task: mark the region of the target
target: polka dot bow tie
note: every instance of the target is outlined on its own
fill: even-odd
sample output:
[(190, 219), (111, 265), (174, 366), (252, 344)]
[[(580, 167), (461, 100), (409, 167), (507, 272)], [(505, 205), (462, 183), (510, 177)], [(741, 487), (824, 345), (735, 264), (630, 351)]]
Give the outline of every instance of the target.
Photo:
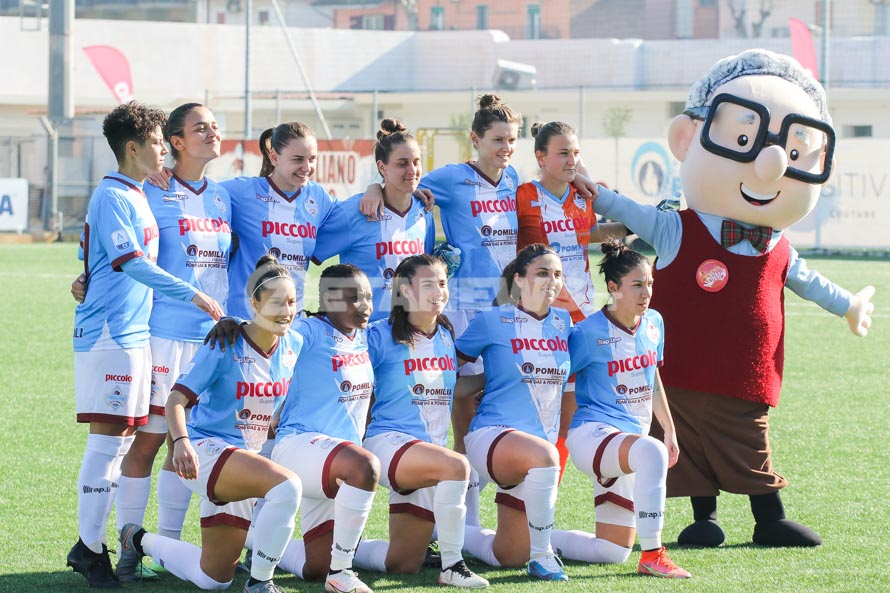
[(767, 248), (774, 229), (769, 227), (759, 226), (749, 228), (730, 220), (723, 220), (721, 228), (721, 245), (725, 247), (730, 247), (737, 244), (746, 239), (751, 243), (753, 247), (761, 253), (765, 252)]

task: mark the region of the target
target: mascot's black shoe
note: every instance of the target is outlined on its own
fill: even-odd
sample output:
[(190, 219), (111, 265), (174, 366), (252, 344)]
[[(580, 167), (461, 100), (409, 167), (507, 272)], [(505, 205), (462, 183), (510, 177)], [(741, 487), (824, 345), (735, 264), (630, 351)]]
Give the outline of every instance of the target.
[(822, 539), (815, 531), (801, 524), (785, 519), (761, 522), (756, 523), (753, 535), (753, 542), (759, 545), (771, 547), (814, 547), (822, 544)]
[(677, 544), (685, 546), (704, 547), (711, 548), (720, 546), (725, 540), (725, 535), (722, 529), (715, 520), (702, 520), (696, 520), (696, 521), (682, 530), (677, 539)]

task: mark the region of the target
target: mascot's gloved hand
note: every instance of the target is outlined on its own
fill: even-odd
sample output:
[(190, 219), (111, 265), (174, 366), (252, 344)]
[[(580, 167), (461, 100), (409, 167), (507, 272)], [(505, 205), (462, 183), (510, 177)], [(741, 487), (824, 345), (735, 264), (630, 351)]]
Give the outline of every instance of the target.
[(871, 315), (874, 311), (874, 304), (870, 301), (875, 292), (874, 286), (867, 286), (852, 296), (850, 306), (845, 316), (851, 331), (858, 336), (862, 337), (866, 336), (871, 325), (872, 320)]

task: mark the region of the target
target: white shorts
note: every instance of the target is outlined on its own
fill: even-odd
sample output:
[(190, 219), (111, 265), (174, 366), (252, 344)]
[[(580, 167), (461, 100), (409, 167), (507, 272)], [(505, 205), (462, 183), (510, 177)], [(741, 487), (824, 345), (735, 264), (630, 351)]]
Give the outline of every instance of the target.
[(571, 460), (578, 469), (592, 478), (594, 485), (594, 498), (596, 510), (596, 521), (611, 524), (635, 528), (633, 497), (635, 474), (603, 475), (602, 460), (604, 455), (617, 455), (624, 435), (617, 428), (605, 423), (589, 422), (569, 431), (566, 441)]
[(330, 466), (337, 453), (352, 442), (315, 432), (288, 435), (276, 441), (272, 454), (272, 461), (296, 473), (303, 484), (303, 497), (301, 505), (301, 526), (305, 543), (333, 530), (335, 492), (330, 491), (328, 487)]
[(167, 430), (165, 407), (168, 397), (177, 379), (199, 349), (202, 344), (155, 337), (151, 337), (150, 341), (152, 365), (151, 384), (151, 392), (148, 423), (140, 428), (140, 431), (156, 434), (165, 434)]
[(74, 353), (74, 369), (77, 421), (83, 423), (96, 422), (140, 426), (147, 422), (149, 413), (151, 354), (149, 346), (137, 348), (79, 352)]
[(219, 438), (204, 438), (190, 443), (198, 456), (199, 470), (197, 479), (191, 480), (180, 479), (184, 485), (200, 497), (200, 517), (201, 527), (211, 527), (221, 525), (232, 526), (247, 530), (250, 525), (256, 499), (252, 498), (227, 503), (214, 499), (213, 492), (220, 472), (231, 454), (235, 452), (238, 448)]
[(504, 505), (516, 510), (525, 511), (524, 500), (524, 482), (514, 486), (503, 486), (495, 481), (492, 476), (491, 457), (493, 449), (501, 439), (516, 429), (500, 426), (491, 426), (474, 430), (468, 433), (464, 438), (467, 457), (471, 464), (478, 474), (482, 483), (494, 482), (497, 487), (495, 498), (495, 503)]
[[(479, 310), (466, 310), (448, 309), (445, 313), (452, 325), (454, 332), (455, 338), (460, 337), (466, 330), (470, 322), (476, 315)], [(481, 356), (475, 361), (466, 363), (460, 368), (459, 373), (460, 377), (466, 375), (470, 376), (484, 374), (484, 363)]]
[(394, 480), (398, 464), (402, 456), (411, 446), (422, 441), (411, 435), (399, 432), (392, 431), (370, 437), (365, 439), (363, 446), (380, 460), (381, 464), (380, 484), (390, 489), (389, 508), (390, 514), (407, 513), (430, 522), (435, 522), (433, 507), (436, 486), (409, 490), (402, 489)]

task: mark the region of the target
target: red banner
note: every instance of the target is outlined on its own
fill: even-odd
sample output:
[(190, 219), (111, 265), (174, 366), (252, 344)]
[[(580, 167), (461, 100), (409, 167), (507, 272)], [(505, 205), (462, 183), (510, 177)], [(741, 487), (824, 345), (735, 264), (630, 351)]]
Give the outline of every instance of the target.
[(104, 46), (90, 46), (82, 48), (89, 59), (118, 102), (122, 104), (132, 100), (134, 96), (130, 67), (127, 59), (116, 47)]
[(791, 17), (789, 21), (793, 57), (802, 65), (804, 69), (809, 70), (814, 78), (819, 79), (819, 75), (814, 44), (811, 33), (808, 26), (801, 20)]

